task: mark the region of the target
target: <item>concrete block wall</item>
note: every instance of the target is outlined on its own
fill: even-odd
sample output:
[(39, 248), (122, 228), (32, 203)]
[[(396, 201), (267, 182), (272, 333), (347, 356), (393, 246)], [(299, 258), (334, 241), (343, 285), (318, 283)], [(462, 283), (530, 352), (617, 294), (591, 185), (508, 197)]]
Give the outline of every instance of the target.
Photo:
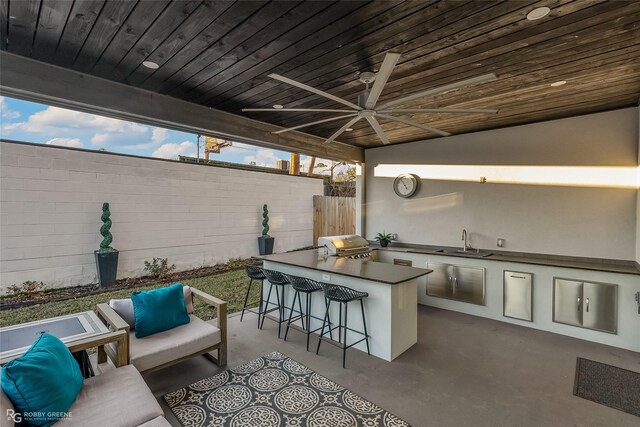
[(269, 204), (270, 234), (276, 238), (274, 251), (279, 252), (312, 245), (313, 223), (312, 196), (323, 192), (322, 180), (134, 157), (32, 144), (21, 144), (3, 141), (0, 145), (0, 290), (3, 294), (9, 286), (29, 280), (42, 281), (50, 288), (96, 283), (96, 271), (93, 251), (99, 247), (102, 202), (110, 202), (114, 248), (120, 250), (118, 277), (135, 277), (143, 274), (144, 260), (165, 256), (181, 270), (224, 262), (231, 258), (257, 255), (257, 238), (260, 234), (262, 205)]

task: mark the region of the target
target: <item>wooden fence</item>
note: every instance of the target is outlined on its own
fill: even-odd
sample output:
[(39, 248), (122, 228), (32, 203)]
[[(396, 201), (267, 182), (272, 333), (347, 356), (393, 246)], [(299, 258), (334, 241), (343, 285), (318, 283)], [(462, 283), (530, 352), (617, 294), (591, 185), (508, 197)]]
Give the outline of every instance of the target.
[(347, 234), (355, 234), (355, 197), (339, 197), (323, 196), (315, 195), (313, 199), (314, 215), (313, 222), (314, 244), (316, 244), (319, 236), (327, 236)]

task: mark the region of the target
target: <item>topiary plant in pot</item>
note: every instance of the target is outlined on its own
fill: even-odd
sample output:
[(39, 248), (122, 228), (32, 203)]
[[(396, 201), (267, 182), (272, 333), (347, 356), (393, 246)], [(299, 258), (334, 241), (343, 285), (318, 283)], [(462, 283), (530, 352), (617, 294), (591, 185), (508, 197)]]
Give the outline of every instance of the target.
[(263, 204), (263, 214), (262, 212), (263, 219), (262, 223), (263, 227), (262, 234), (258, 239), (259, 249), (259, 255), (268, 255), (273, 253), (273, 248), (275, 239), (268, 234), (269, 228), (268, 221), (269, 221), (267, 204)]
[(100, 287), (105, 288), (114, 286), (116, 282), (118, 259), (119, 252), (110, 246), (112, 242), (113, 237), (110, 231), (112, 224), (110, 217), (109, 203), (103, 203), (101, 219), (103, 224), (99, 230), (104, 239), (101, 241), (99, 250), (94, 251), (98, 275), (98, 280)]

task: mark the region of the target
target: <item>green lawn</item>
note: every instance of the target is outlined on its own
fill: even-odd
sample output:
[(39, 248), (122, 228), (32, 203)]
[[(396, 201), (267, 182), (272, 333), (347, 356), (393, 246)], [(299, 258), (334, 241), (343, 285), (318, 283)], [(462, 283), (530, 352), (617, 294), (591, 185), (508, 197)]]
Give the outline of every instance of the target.
[[(132, 291), (150, 289), (165, 286), (171, 283), (160, 283), (156, 285), (122, 290), (117, 290), (94, 295), (67, 300), (40, 304), (32, 306), (0, 311), (0, 327), (12, 325), (95, 309), (96, 304), (108, 301), (115, 298), (128, 298)], [(241, 269), (193, 279), (185, 280), (181, 283), (194, 287), (221, 299), (227, 301), (229, 314), (242, 309), (248, 281), (245, 271)], [(195, 306), (195, 314), (205, 320), (215, 316), (214, 310), (201, 303)], [(256, 306), (259, 299), (259, 287), (255, 281), (249, 300)]]

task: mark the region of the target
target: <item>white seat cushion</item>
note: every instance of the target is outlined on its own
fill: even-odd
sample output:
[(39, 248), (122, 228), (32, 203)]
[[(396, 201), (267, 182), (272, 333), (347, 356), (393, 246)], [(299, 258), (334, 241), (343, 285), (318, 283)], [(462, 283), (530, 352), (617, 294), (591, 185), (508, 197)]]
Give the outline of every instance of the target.
[(163, 411), (152, 393), (135, 367), (131, 365), (117, 368), (86, 380), (80, 393), (70, 409), (71, 417), (63, 420), (58, 424), (66, 426), (76, 425), (80, 426), (99, 425), (112, 427), (137, 426), (163, 416)]
[(221, 339), (220, 331), (217, 327), (190, 314), (190, 323), (176, 327), (172, 329), (141, 338), (136, 338), (134, 334), (130, 334), (130, 363), (142, 372), (204, 350), (219, 343)]

